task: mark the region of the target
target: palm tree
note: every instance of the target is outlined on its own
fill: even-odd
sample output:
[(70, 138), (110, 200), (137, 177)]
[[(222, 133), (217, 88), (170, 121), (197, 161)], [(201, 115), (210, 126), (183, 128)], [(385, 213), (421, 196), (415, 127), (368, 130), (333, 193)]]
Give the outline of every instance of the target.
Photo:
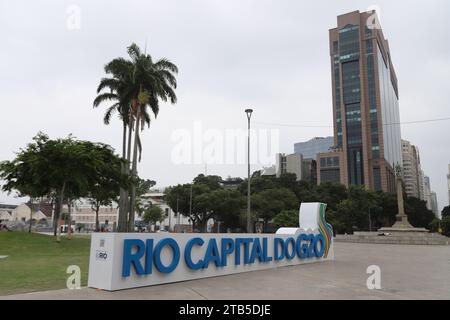
[[(109, 101), (114, 102), (107, 110), (104, 117), (105, 124), (109, 124), (112, 115), (117, 111), (123, 123), (123, 158), (128, 161), (123, 170), (126, 174), (130, 174), (131, 153), (133, 149), (131, 175), (132, 181), (129, 200), (128, 190), (121, 190), (119, 205), (119, 216), (118, 231), (123, 232), (129, 230), (134, 230), (134, 211), (136, 200), (137, 162), (141, 157), (142, 147), (140, 137), (140, 131), (146, 124), (150, 125), (150, 110), (156, 118), (159, 112), (159, 101), (176, 103), (177, 99), (175, 92), (177, 85), (175, 76), (178, 72), (178, 68), (167, 59), (161, 59), (154, 63), (151, 56), (146, 53), (142, 53), (139, 47), (134, 43), (127, 49), (131, 60), (119, 58), (113, 60), (105, 66), (105, 72), (113, 77), (102, 79), (97, 90), (98, 95), (94, 101), (94, 107), (98, 107), (101, 103)], [(134, 129), (134, 144), (132, 150), (132, 133)], [(110, 91), (103, 92), (106, 88)], [(128, 129), (128, 142), (127, 139), (127, 127)]]
[(150, 119), (147, 109), (151, 111), (156, 118), (159, 112), (159, 101), (161, 100), (165, 102), (169, 101), (174, 104), (178, 101), (174, 90), (177, 88), (177, 82), (175, 76), (178, 72), (178, 67), (166, 59), (161, 59), (154, 63), (151, 56), (146, 53), (142, 53), (140, 49), (136, 44), (132, 44), (128, 49), (128, 53), (134, 66), (134, 81), (132, 91), (129, 93), (132, 97), (132, 109), (135, 116), (135, 131), (132, 168), (131, 175), (133, 182), (131, 189), (130, 205), (129, 226), (129, 230), (134, 230), (134, 210), (136, 202), (136, 189), (137, 173), (138, 151), (139, 148), (139, 161), (142, 148), (140, 137), (140, 127), (146, 123), (150, 123)]
[[(122, 158), (129, 161), (130, 160), (127, 156), (127, 126), (129, 131), (128, 137), (131, 137), (131, 133), (133, 126), (130, 105), (125, 94), (128, 90), (127, 87), (132, 80), (133, 74), (133, 67), (132, 63), (122, 58), (118, 58), (113, 60), (105, 66), (105, 72), (113, 76), (110, 78), (102, 78), (97, 89), (98, 96), (95, 99), (93, 105), (96, 107), (105, 102), (110, 102), (114, 103), (106, 110), (104, 117), (104, 124), (109, 125), (111, 118), (114, 113), (118, 112), (123, 125), (122, 150)], [(128, 194), (128, 190), (121, 187), (119, 201), (119, 212), (118, 231), (122, 232), (127, 230)], [(122, 174), (127, 174), (129, 166), (124, 163), (121, 169)], [(129, 138), (128, 145), (132, 144)]]

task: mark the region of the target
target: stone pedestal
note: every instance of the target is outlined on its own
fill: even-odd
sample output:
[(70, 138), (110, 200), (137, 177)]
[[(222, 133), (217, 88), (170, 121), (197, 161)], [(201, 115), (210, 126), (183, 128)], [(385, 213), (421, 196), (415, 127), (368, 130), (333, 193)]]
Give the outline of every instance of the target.
[(424, 228), (414, 228), (409, 222), (405, 213), (404, 208), (403, 192), (402, 185), (402, 181), (400, 176), (398, 175), (396, 178), (397, 201), (398, 203), (398, 213), (396, 217), (396, 222), (392, 227), (388, 228), (382, 228), (378, 230), (378, 232), (385, 233), (413, 233), (417, 232), (422, 233), (428, 233), (429, 231)]

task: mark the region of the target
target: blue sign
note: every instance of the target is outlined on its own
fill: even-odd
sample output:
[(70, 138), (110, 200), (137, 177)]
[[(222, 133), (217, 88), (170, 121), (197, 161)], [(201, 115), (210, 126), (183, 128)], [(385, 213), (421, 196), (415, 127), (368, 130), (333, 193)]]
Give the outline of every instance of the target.
[[(207, 242), (199, 236), (189, 239), (182, 250), (176, 241), (172, 238), (164, 238), (157, 242), (152, 239), (143, 240), (137, 239), (124, 239), (123, 246), (122, 277), (130, 277), (132, 270), (138, 275), (150, 275), (155, 269), (159, 272), (165, 274), (171, 274), (180, 264), (181, 259), (190, 270), (206, 269), (211, 267), (222, 268), (230, 264), (237, 266), (242, 265), (251, 265), (257, 263), (267, 263), (274, 261), (300, 259), (318, 259), (323, 257), (327, 246), (327, 241), (321, 233), (313, 234), (302, 233), (288, 238), (275, 237), (241, 238), (210, 238)], [(162, 251), (166, 248), (173, 252), (171, 262), (164, 264), (162, 260)], [(196, 259), (192, 257), (192, 250), (197, 247), (204, 248), (204, 253), (202, 257)], [(273, 256), (269, 255), (269, 246), (273, 247)]]

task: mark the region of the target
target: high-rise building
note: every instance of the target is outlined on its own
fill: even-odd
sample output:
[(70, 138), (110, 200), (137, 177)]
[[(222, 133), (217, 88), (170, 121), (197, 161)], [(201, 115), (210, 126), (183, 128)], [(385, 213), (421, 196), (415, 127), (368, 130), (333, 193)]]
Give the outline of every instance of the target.
[(424, 198), (424, 176), (425, 176), (423, 171), (424, 170), (420, 169), (419, 174), (419, 198), (422, 200), (424, 200), (425, 196)]
[(317, 154), (322, 153), (328, 152), (334, 144), (334, 137), (317, 137), (305, 142), (296, 143), (294, 146), (294, 152), (298, 154), (302, 154), (304, 159), (316, 159)]
[(334, 134), (334, 145), (336, 151), (317, 155), (318, 184), (324, 181), (340, 182), (346, 185), (352, 184), (363, 185), (373, 190), (395, 191), (395, 167), (402, 164), (398, 85), (396, 75), (391, 58), (389, 44), (378, 25), (372, 23), (376, 15), (376, 11), (364, 12), (355, 11), (337, 17), (337, 28), (329, 30), (332, 79)]
[(430, 178), (428, 176), (424, 176), (424, 199), (422, 200), (426, 201), (427, 207), (430, 210), (432, 210), (432, 194), (430, 182)]
[(431, 194), (431, 209), (435, 216), (439, 218), (438, 205), (437, 199), (437, 195), (436, 192), (432, 191)]
[(403, 178), (406, 193), (409, 197), (413, 197), (421, 199), (421, 190), (420, 186), (421, 180), (421, 169), (419, 153), (418, 148), (410, 143), (409, 141), (403, 140), (402, 141), (403, 176)]

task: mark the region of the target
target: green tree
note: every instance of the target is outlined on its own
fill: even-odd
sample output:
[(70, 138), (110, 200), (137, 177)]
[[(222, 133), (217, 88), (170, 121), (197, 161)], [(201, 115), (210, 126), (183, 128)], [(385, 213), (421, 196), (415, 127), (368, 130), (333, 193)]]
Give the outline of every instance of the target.
[(276, 228), (287, 227), (299, 228), (299, 212), (296, 210), (285, 210), (276, 215), (273, 220), (273, 224), (274, 224)]
[(426, 202), (417, 198), (412, 197), (408, 197), (405, 202), (405, 212), (408, 216), (408, 220), (412, 226), (419, 228), (430, 228), (430, 224), (435, 218), (434, 213), (426, 207)]
[(136, 199), (135, 210), (138, 214), (140, 217), (144, 212), (145, 210), (143, 198), (145, 194), (149, 193), (152, 187), (156, 186), (156, 181), (147, 179), (144, 179), (138, 178), (137, 182), (136, 191)]
[(164, 212), (160, 207), (155, 205), (151, 205), (146, 207), (143, 214), (143, 221), (147, 224), (155, 224), (164, 220)]
[(348, 199), (348, 191), (346, 186), (338, 184), (327, 183), (323, 183), (316, 187), (316, 200), (323, 203), (326, 203), (328, 208), (332, 210), (336, 210), (339, 203), (343, 200)]
[[(39, 133), (25, 149), (20, 151), (15, 160), (3, 162), (1, 168), (1, 176), (6, 182), (2, 189), (11, 190), (26, 184), (34, 190), (39, 190), (41, 194), (45, 192), (48, 195), (56, 195), (58, 204), (55, 208), (54, 223), (54, 235), (59, 229), (57, 224), (61, 216), (61, 212), (64, 202), (68, 204), (69, 211), (66, 219), (70, 224), (71, 220), (70, 214), (73, 201), (81, 197), (87, 197), (92, 188), (112, 176), (105, 176), (106, 172), (110, 173), (115, 170), (112, 166), (111, 156), (113, 152), (112, 148), (103, 144), (77, 140), (70, 136), (68, 138), (52, 140), (43, 133)], [(25, 167), (27, 175), (22, 174)], [(119, 171), (114, 177), (121, 176)]]
[(450, 216), (446, 216), (442, 218), (441, 223), (441, 227), (443, 232), (442, 232), (444, 236), (450, 237)]
[(0, 180), (6, 181), (6, 182), (1, 189), (9, 194), (13, 191), (17, 191), (19, 197), (30, 197), (30, 208), (29, 233), (31, 233), (31, 229), (33, 217), (32, 216), (34, 208), (33, 203), (33, 199), (45, 196), (50, 192), (49, 188), (45, 185), (35, 183), (34, 174), (34, 169), (33, 165), (36, 160), (38, 145), (42, 139), (46, 139), (43, 134), (39, 133), (34, 139), (35, 143), (29, 144), (26, 149), (21, 149), (17, 154), (16, 158), (12, 161), (6, 161), (0, 162)]
[(100, 145), (97, 148), (97, 154), (102, 163), (98, 168), (98, 173), (89, 186), (88, 197), (92, 208), (95, 212), (95, 217), (96, 225), (95, 229), (98, 233), (100, 229), (99, 220), (99, 211), (102, 206), (112, 206), (114, 201), (115, 203), (120, 194), (120, 190), (126, 186), (128, 181), (122, 171), (123, 165), (123, 160), (114, 153), (113, 149), (108, 146)]
[(256, 211), (257, 217), (263, 219), (264, 223), (264, 231), (265, 233), (268, 222), (272, 219), (278, 214), (285, 210), (298, 209), (299, 207), (299, 203), (297, 198), (294, 192), (288, 189), (284, 188), (279, 188), (275, 189), (270, 189), (262, 191), (252, 195), (252, 209)]
[[(208, 214), (204, 220), (206, 222), (211, 218), (217, 221), (220, 221), (224, 223), (226, 227), (233, 228), (237, 228), (240, 223), (240, 213), (244, 203), (245, 203), (245, 198), (237, 191), (224, 189), (220, 189), (210, 190), (198, 196), (196, 203), (198, 210)], [(202, 224), (203, 230), (207, 225)]]
[(444, 218), (448, 216), (450, 216), (450, 206), (447, 206), (443, 208), (442, 213), (442, 218)]

